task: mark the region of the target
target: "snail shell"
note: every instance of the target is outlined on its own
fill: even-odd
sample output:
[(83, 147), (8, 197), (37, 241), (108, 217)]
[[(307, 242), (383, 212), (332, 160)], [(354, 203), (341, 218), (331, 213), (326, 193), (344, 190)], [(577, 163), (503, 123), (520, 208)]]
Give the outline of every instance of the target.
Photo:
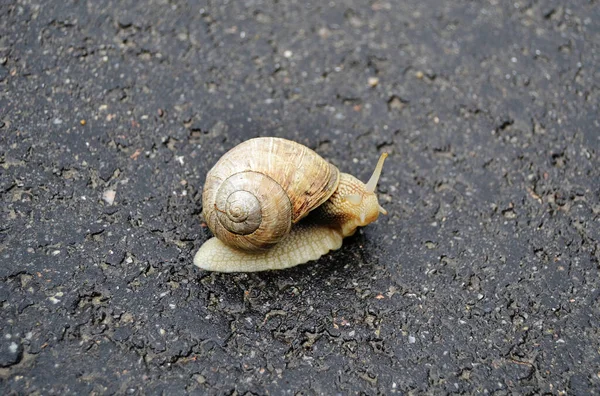
[(336, 191), (340, 178), (340, 171), (312, 150), (295, 142), (278, 138), (269, 137), (248, 140), (235, 147), (224, 155), (208, 173), (203, 194), (203, 214), (207, 224), (216, 237), (228, 246), (247, 251), (259, 251), (267, 249), (281, 241), (290, 231), (292, 226), (325, 201)]

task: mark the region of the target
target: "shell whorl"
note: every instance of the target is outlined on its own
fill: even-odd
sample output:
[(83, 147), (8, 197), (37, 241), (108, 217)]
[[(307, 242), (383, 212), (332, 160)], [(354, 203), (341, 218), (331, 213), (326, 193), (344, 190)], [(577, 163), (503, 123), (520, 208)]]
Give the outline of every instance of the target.
[(340, 177), (339, 171), (313, 151), (302, 145), (288, 140), (276, 138), (255, 138), (242, 143), (226, 153), (208, 173), (203, 194), (203, 214), (209, 228), (221, 241), (233, 247), (251, 251), (268, 249), (281, 240), (290, 230), (292, 225), (329, 198), (337, 187)]
[(291, 227), (291, 203), (286, 193), (276, 181), (266, 175), (252, 171), (245, 171), (230, 176), (223, 182), (217, 192), (213, 215), (217, 219), (211, 219), (215, 226), (214, 232), (226, 243), (248, 250), (266, 248), (276, 243), (288, 233)]

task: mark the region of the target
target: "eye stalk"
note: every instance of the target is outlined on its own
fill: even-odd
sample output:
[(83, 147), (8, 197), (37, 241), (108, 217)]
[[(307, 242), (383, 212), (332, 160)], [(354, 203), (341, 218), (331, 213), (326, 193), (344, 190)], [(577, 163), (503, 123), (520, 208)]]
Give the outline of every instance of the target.
[[(370, 192), (375, 193), (376, 187), (380, 177), (385, 160), (388, 156), (388, 152), (384, 152), (380, 157), (373, 173), (366, 185), (366, 190)], [(386, 216), (388, 212), (382, 207), (378, 203), (378, 211)]]
[(384, 152), (380, 157), (377, 164), (375, 169), (371, 177), (367, 183), (366, 184), (366, 189), (368, 192), (372, 192), (374, 193), (381, 174), (381, 173), (385, 159), (388, 157), (388, 153)]

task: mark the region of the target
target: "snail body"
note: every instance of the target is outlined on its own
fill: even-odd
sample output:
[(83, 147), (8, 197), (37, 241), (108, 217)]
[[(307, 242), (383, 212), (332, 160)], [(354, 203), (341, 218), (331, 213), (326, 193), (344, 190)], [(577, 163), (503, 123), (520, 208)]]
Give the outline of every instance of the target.
[(252, 139), (242, 143), (226, 153), (208, 173), (203, 193), (203, 216), (209, 228), (215, 236), (203, 244), (194, 257), (194, 264), (202, 269), (223, 272), (248, 272), (288, 268), (316, 259), (330, 251), (340, 248), (344, 237), (354, 234), (357, 228), (375, 221), (380, 213), (387, 213), (378, 203), (375, 190), (386, 154), (382, 155), (373, 175), (366, 185), (351, 175), (342, 173), (333, 165), (305, 146), (285, 139), (268, 137)]

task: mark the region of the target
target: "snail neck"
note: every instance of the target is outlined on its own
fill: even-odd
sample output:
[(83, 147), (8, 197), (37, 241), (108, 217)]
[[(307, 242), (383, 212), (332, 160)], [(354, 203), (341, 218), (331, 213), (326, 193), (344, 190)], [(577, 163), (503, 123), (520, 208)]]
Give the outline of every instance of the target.
[(338, 188), (327, 201), (312, 212), (307, 219), (307, 221), (313, 221), (320, 224), (325, 224), (332, 228), (337, 229), (341, 232), (344, 237), (349, 236), (355, 233), (357, 227), (366, 225), (374, 221), (378, 218), (380, 212), (377, 197), (374, 192), (368, 190), (365, 184), (353, 176), (345, 173), (341, 173)]

